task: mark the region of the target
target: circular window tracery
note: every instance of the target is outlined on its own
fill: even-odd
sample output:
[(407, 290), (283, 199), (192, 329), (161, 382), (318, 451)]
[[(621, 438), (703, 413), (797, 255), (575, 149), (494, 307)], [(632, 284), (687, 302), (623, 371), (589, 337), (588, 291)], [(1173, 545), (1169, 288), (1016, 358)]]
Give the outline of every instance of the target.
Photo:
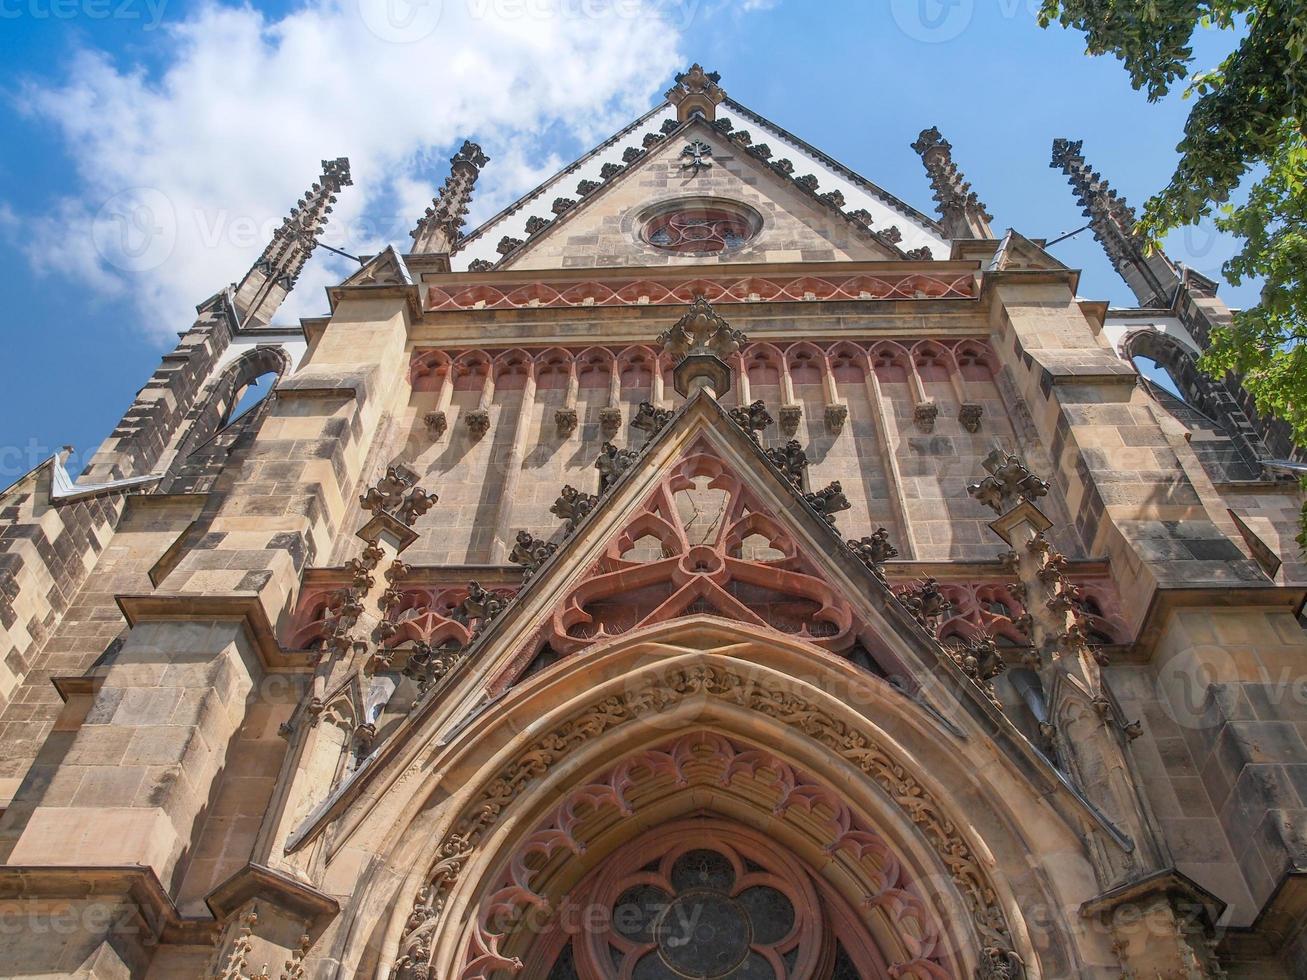
[(735, 250), (743, 246), (755, 236), (761, 225), (761, 218), (751, 209), (733, 203), (683, 201), (664, 205), (644, 219), (641, 234), (645, 242), (663, 252), (690, 255), (711, 255)]
[(642, 980), (785, 980), (810, 976), (822, 957), (820, 905), (805, 874), (791, 866), (772, 868), (759, 864), (760, 854), (747, 855), (733, 842), (718, 838), (706, 844), (683, 842), (661, 848), (661, 854), (637, 869), (606, 875), (594, 894), (599, 906), (607, 910), (608, 929), (589, 938), (587, 956), (599, 975)]

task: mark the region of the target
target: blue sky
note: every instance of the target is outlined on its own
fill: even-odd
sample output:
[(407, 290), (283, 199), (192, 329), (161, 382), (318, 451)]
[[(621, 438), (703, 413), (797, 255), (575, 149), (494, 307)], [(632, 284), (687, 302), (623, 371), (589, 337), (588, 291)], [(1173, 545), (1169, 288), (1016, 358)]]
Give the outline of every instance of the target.
[[(0, 0), (0, 60), (8, 69), (0, 86), (0, 335), (7, 355), (0, 395), (0, 483), (7, 483), (65, 443), (77, 447), (79, 464), (99, 444), (189, 320), (194, 305), (243, 273), (325, 157), (350, 156), (357, 184), (344, 191), (329, 242), (355, 254), (408, 243), (407, 232), (444, 176), (450, 152), (467, 136), (479, 140), (490, 156), (473, 219), (487, 216), (660, 98), (675, 71), (696, 60), (720, 72), (731, 95), (922, 209), (933, 214), (930, 191), (911, 143), (922, 128), (936, 124), (953, 145), (956, 160), (995, 216), (995, 226), (1049, 239), (1084, 224), (1063, 174), (1048, 167), (1053, 137), (1083, 139), (1086, 158), (1137, 206), (1166, 181), (1188, 105), (1176, 95), (1159, 105), (1148, 104), (1113, 59), (1085, 57), (1081, 36), (1036, 26), (1037, 0), (556, 0), (349, 0), (243, 5), (151, 0)], [(121, 200), (155, 200), (175, 225), (142, 255), (123, 256), (105, 241), (105, 218)], [(1129, 295), (1087, 232), (1053, 250), (1063, 262), (1085, 269), (1081, 295), (1128, 304)], [(1173, 257), (1215, 277), (1233, 245), (1205, 228), (1176, 233), (1167, 247)], [(323, 287), (346, 267), (327, 257), (314, 260), (284, 312), (288, 318), (324, 311)], [(1200, 68), (1216, 64), (1230, 41), (1215, 32), (1198, 38)], [(1235, 307), (1255, 302), (1255, 288), (1224, 286), (1222, 294)]]

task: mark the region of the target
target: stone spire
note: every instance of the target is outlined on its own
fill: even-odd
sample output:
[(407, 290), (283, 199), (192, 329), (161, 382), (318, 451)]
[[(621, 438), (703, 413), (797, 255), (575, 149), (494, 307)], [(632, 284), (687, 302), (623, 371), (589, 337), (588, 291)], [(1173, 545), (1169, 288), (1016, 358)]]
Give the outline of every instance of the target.
[(676, 83), (666, 94), (667, 100), (677, 107), (678, 121), (685, 122), (698, 111), (709, 123), (715, 119), (717, 106), (726, 98), (726, 93), (719, 85), (721, 75), (716, 72), (705, 72), (701, 65), (695, 63), (687, 72), (676, 75)]
[(965, 179), (952, 158), (950, 144), (934, 126), (923, 131), (911, 146), (921, 157), (932, 185), (945, 232), (951, 239), (990, 239), (994, 237), (989, 224), (993, 217)]
[(299, 201), (275, 233), (262, 254), (236, 288), (234, 303), (242, 324), (267, 324), (294, 286), (325, 227), (340, 189), (352, 184), (348, 158), (322, 161), (323, 173)]
[(481, 169), (489, 162), (479, 145), (466, 140), (461, 148), (451, 159), (451, 171), (439, 193), (411, 233), (414, 243), (413, 253), (448, 253), (454, 250), (459, 242), (461, 229), (468, 211), (473, 190)]
[(1147, 243), (1133, 231), (1137, 219), (1135, 212), (1098, 172), (1091, 171), (1080, 151), (1083, 142), (1057, 139), (1053, 141), (1051, 167), (1067, 174), (1085, 216), (1089, 218), (1095, 237), (1102, 245), (1110, 261), (1136, 296), (1141, 306), (1169, 308), (1180, 282), (1179, 272), (1166, 255), (1158, 249), (1148, 254)]

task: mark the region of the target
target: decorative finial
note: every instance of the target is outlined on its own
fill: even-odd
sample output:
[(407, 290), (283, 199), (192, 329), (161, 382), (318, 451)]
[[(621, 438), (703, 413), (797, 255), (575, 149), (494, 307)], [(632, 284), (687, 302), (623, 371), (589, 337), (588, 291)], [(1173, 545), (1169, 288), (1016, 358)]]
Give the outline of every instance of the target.
[(352, 185), (349, 160), (342, 158), (322, 161), (322, 174), (298, 202), (275, 233), (262, 254), (236, 288), (234, 303), (243, 324), (267, 324), (295, 284), (326, 226), (338, 193), (344, 187)]
[(1179, 272), (1161, 250), (1149, 251), (1147, 244), (1134, 230), (1137, 219), (1135, 212), (1098, 172), (1092, 171), (1081, 153), (1082, 142), (1058, 138), (1053, 141), (1051, 167), (1065, 173), (1098, 241), (1112, 264), (1144, 307), (1170, 307), (1172, 298), (1180, 284)]
[(988, 239), (993, 237), (989, 222), (992, 216), (965, 179), (952, 159), (950, 143), (944, 139), (937, 128), (932, 127), (923, 131), (911, 146), (921, 157), (930, 180), (946, 234), (952, 239)]
[(490, 161), (479, 145), (466, 140), (451, 160), (451, 171), (440, 192), (412, 232), (415, 253), (450, 252), (457, 248), (475, 184), (481, 169)]
[(718, 72), (706, 72), (697, 62), (686, 72), (676, 75), (676, 83), (666, 94), (667, 100), (677, 107), (678, 121), (684, 122), (696, 114), (700, 115), (710, 123), (715, 119), (717, 106), (726, 98), (726, 92), (718, 86), (721, 78)]
[(730, 390), (732, 378), (727, 359), (738, 352), (747, 339), (743, 333), (734, 329), (716, 312), (703, 295), (696, 295), (687, 313), (672, 327), (657, 338), (657, 342), (675, 363), (673, 378), (676, 390), (685, 397), (701, 387), (716, 398)]

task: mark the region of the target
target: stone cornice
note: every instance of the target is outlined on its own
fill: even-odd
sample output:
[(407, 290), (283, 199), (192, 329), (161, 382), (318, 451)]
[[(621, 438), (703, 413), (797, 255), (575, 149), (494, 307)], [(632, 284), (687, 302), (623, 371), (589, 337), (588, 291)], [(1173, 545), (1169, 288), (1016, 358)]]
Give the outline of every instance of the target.
[(251, 900), (269, 904), (305, 922), (311, 931), (318, 931), (339, 913), (340, 907), (336, 899), (303, 882), (277, 870), (258, 864), (251, 863), (242, 868), (213, 889), (204, 899), (217, 921), (225, 921)]
[(299, 673), (311, 671), (312, 653), (287, 651), (280, 647), (275, 632), (259, 597), (252, 595), (223, 595), (187, 593), (118, 594), (116, 601), (129, 626), (134, 627), (143, 622), (238, 621), (243, 626), (264, 668), (271, 671)]
[(120, 899), (131, 903), (136, 909), (146, 932), (141, 938), (144, 943), (161, 942), (183, 945), (211, 945), (216, 942), (219, 931), (218, 923), (210, 918), (183, 917), (151, 868), (138, 865), (96, 867), (75, 865), (59, 866), (0, 865), (0, 900), (81, 899)]

